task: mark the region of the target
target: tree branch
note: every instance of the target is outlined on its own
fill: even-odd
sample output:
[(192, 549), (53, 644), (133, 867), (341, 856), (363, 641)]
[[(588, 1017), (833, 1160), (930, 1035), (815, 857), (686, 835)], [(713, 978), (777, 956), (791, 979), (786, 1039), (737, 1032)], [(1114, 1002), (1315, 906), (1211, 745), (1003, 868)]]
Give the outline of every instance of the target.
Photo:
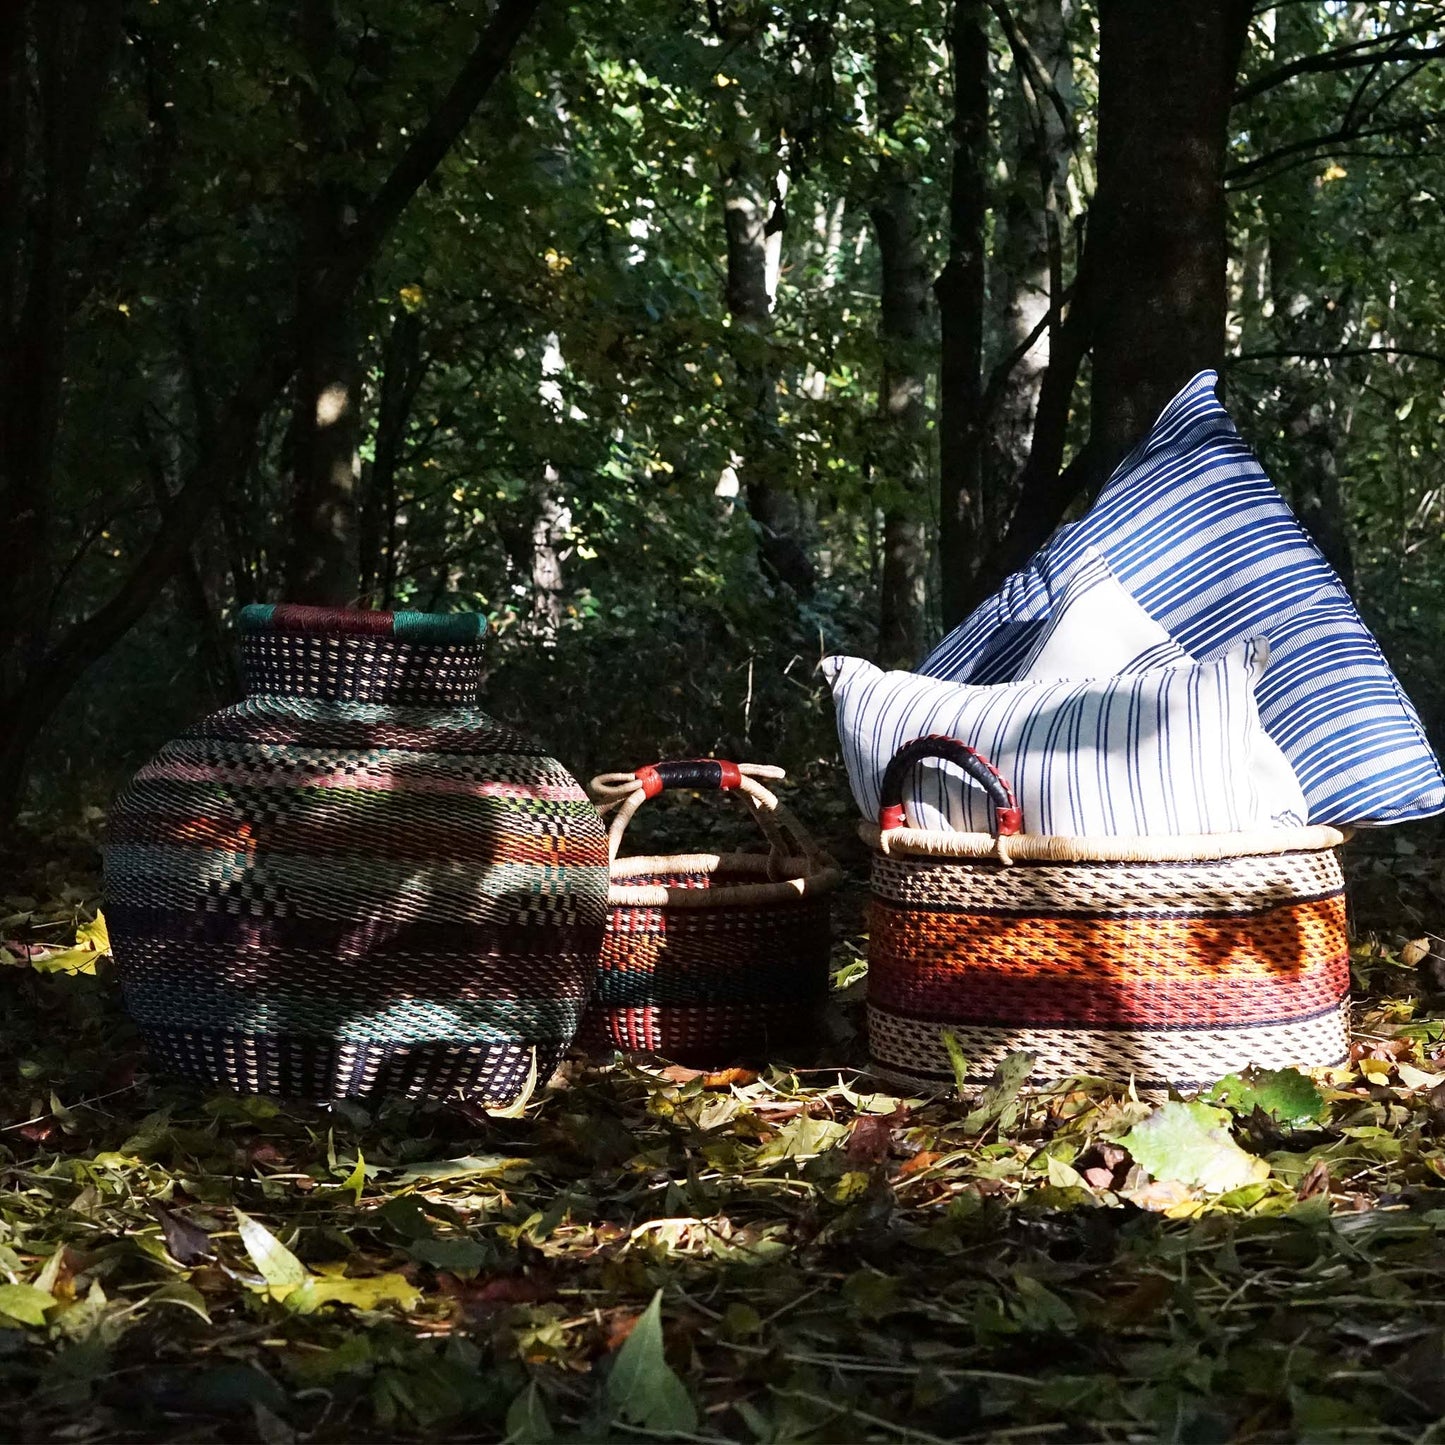
[(1367, 128), (1342, 128), (1334, 132), (1290, 143), (1233, 168), (1225, 174), (1226, 185), (1232, 185), (1293, 156), (1313, 154), (1344, 142), (1404, 134), (1445, 121), (1445, 111), (1434, 111), (1400, 119), (1390, 124)]
[(1445, 47), (1400, 46), (1399, 41), (1439, 28), (1439, 20), (1425, 22), (1382, 36), (1376, 36), (1325, 52), (1296, 59), (1267, 72), (1251, 82), (1236, 89), (1233, 104), (1245, 104), (1303, 74), (1323, 73), (1401, 59), (1433, 58), (1445, 53)]
[(1445, 353), (1424, 348), (1385, 345), (1381, 346), (1345, 347), (1333, 349), (1319, 348), (1279, 349), (1240, 353), (1227, 357), (1226, 366), (1252, 362), (1291, 359), (1329, 361), (1362, 357), (1397, 356), (1424, 360), (1445, 365)]

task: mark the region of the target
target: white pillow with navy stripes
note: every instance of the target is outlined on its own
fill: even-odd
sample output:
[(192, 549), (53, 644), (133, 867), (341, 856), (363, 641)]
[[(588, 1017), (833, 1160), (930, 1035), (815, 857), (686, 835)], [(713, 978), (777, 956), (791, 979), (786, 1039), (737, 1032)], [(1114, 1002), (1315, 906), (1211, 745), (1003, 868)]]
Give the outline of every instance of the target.
[[(1051, 590), (1059, 599), (1055, 609), (1034, 640), (1032, 651), (1018, 664), (1016, 680), (1037, 682), (1102, 677), (1195, 661), (1123, 587), (1098, 549), (1090, 547), (1059, 588), (1049, 576)], [(1047, 577), (1051, 570), (1047, 559), (1043, 565)]]
[[(982, 685), (949, 683), (906, 672), (884, 672), (862, 659), (834, 656), (822, 663), (832, 687), (845, 763), (855, 799), (865, 816), (877, 821), (882, 774), (898, 749), (913, 739), (938, 733), (960, 739), (993, 763), (1013, 785), (1028, 832), (1093, 837), (1253, 832), (1301, 818), (1306, 804), (1290, 771), (1277, 768), (1256, 708), (1253, 685), (1265, 673), (1268, 645), (1250, 640), (1215, 661), (1092, 680)], [(987, 832), (990, 819), (985, 792), (949, 763), (930, 759), (914, 768), (903, 789), (907, 816), (915, 828)]]
[(1050, 581), (1066, 579), (1090, 547), (1097, 548), (1125, 588), (1190, 656), (1217, 659), (1245, 638), (1262, 635), (1270, 642), (1271, 664), (1259, 685), (1258, 706), (1264, 725), (1291, 761), (1308, 802), (1311, 823), (1382, 824), (1445, 811), (1445, 778), (1416, 714), (1338, 578), (1280, 497), (1215, 396), (1216, 373), (1197, 375), (1164, 410), (1148, 436), (1116, 470), (1085, 517), (1059, 531), (1027, 567), (1015, 574), (928, 655), (919, 671), (936, 678), (977, 682), (1007, 680), (1037, 646), (1039, 629), (1061, 601)]
[[(1120, 584), (1100, 552), (1090, 547), (1061, 588), (1051, 587), (1061, 597), (1057, 609), (1041, 628), (1032, 652), (1020, 665), (1018, 681), (1053, 682), (1135, 673), (1195, 662)], [(1303, 826), (1307, 811), (1295, 772), (1280, 747), (1262, 729), (1251, 762), (1261, 797), (1274, 800), (1271, 821), (1276, 826)]]

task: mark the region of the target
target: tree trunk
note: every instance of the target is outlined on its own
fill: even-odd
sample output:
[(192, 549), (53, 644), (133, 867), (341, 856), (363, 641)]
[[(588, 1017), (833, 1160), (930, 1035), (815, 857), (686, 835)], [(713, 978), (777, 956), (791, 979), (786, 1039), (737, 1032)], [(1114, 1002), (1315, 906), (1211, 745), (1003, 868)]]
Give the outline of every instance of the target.
[(974, 538), (980, 527), (982, 354), (985, 295), (984, 238), (987, 202), (984, 171), (988, 138), (989, 52), (985, 9), (980, 0), (955, 0), (950, 36), (954, 105), (954, 149), (948, 223), (948, 256), (936, 286), (940, 320), (939, 436), (941, 605), (945, 627), (955, 626), (965, 614), (971, 582)]
[(802, 596), (811, 595), (816, 573), (803, 541), (804, 521), (798, 497), (785, 485), (786, 456), (778, 440), (776, 425), (776, 379), (770, 350), (771, 296), (768, 283), (770, 198), (759, 168), (746, 159), (737, 162), (723, 177), (727, 258), (726, 295), (733, 326), (733, 355), (739, 386), (739, 428), (742, 438), (740, 475), (750, 514), (759, 529), (759, 549), (764, 571)]
[[(1149, 0), (1100, 0), (1100, 96), (1096, 164), (1098, 183), (1068, 315), (1054, 336), (1050, 364), (1041, 386), (1033, 442), (1013, 520), (996, 554), (980, 575), (973, 603), (1049, 537), (1076, 496), (1092, 492), (1145, 434), (1164, 406), (1193, 374), (1223, 361), (1227, 304), (1227, 232), (1223, 182), (1229, 108), (1249, 15), (1248, 0), (1200, 0), (1192, 5), (1161, 5)], [(1090, 439), (1067, 467), (1061, 467), (1072, 394), (1081, 360), (1093, 344)]]
[(364, 493), (360, 527), (361, 595), (368, 604), (386, 609), (392, 606), (395, 582), (399, 500), (396, 480), (402, 459), (407, 427), (417, 392), (428, 368), (420, 353), (421, 326), (417, 314), (404, 310), (395, 315), (384, 345), (373, 460), (364, 475)]
[[(1354, 587), (1354, 560), (1348, 515), (1337, 463), (1340, 435), (1330, 375), (1313, 375), (1308, 367), (1284, 360), (1278, 364), (1280, 424), (1289, 442), (1288, 463), (1280, 468), (1298, 517), (1349, 589)], [(1302, 240), (1312, 222), (1314, 178), (1308, 169), (1295, 166), (1269, 182), (1268, 276), (1277, 344), (1282, 349), (1333, 350), (1342, 344), (1348, 307), (1326, 303), (1339, 297), (1320, 296), (1318, 281), (1304, 268)], [(1321, 42), (1316, 15), (1283, 8), (1275, 16), (1275, 57), (1278, 65), (1318, 51)], [(1263, 128), (1271, 118), (1264, 107)]]
[(1162, 5), (1156, 0), (1101, 0), (1097, 190), (1088, 243), (1097, 256), (1090, 438), (1104, 463), (1116, 462), (1145, 434), (1167, 402), (1196, 371), (1223, 362), (1227, 303), (1226, 197), (1223, 184), (1229, 111), (1251, 8), (1248, 0), (1194, 0), (1194, 4)]
[(335, 607), (355, 603), (361, 588), (358, 525), (359, 367), (350, 296), (327, 295), (322, 284), (331, 260), (341, 246), (357, 197), (329, 173), (352, 141), (326, 100), (326, 74), (337, 54), (337, 31), (333, 0), (304, 0), (301, 11), (301, 39), (313, 82), (301, 87), (299, 110), (303, 134), (318, 180), (302, 205), (302, 241), (296, 306), (298, 343), (291, 433), (293, 487), (290, 549), (286, 569), (287, 600)]
[[(74, 0), (48, 0), (44, 3), (12, 4), (0, 18), (0, 223), (5, 252), (0, 268), (0, 532), (6, 547), (0, 573), (0, 699), (18, 687), (44, 652), (52, 612), (54, 490), (52, 472), (59, 424), (69, 320), (77, 299), (70, 281), (74, 242), (98, 132), (98, 117), (120, 31), (119, 0), (89, 6)], [(22, 191), (27, 171), (38, 171), (43, 188), (28, 203)]]
[(880, 385), (879, 443), (874, 460), (874, 479), (884, 493), (883, 556), (880, 582), (878, 660), (883, 665), (913, 666), (921, 649), (926, 570), (925, 518), (929, 475), (926, 424), (928, 274), (923, 249), (917, 173), (903, 142), (893, 135), (908, 111), (910, 80), (919, 70), (907, 38), (891, 31), (886, 17), (875, 16), (879, 132), (884, 144), (878, 168), (877, 194), (870, 210), (878, 241), (881, 274), (880, 337), (883, 364)]
[(1004, 190), (996, 205), (989, 280), (992, 350), (988, 370), (992, 376), (1004, 367), (987, 420), (982, 459), (981, 528), (973, 553), (976, 572), (1001, 542), (1015, 510), (1021, 479), (1029, 457), (1039, 396), (1062, 313), (1064, 246), (1061, 230), (1069, 156), (1068, 134), (1061, 106), (1072, 113), (1074, 94), (1066, 22), (1073, 0), (1030, 0), (1014, 7), (1013, 20), (1022, 41), (1000, 117), (1003, 150)]

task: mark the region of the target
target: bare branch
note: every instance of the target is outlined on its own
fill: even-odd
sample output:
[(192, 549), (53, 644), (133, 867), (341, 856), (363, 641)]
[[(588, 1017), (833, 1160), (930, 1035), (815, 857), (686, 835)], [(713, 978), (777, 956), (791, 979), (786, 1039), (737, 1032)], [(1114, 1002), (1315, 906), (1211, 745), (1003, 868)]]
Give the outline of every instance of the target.
[(1329, 72), (1403, 59), (1435, 58), (1445, 53), (1445, 46), (1422, 47), (1402, 45), (1398, 42), (1440, 28), (1440, 21), (1436, 19), (1317, 54), (1298, 58), (1263, 74), (1255, 80), (1236, 89), (1234, 105), (1245, 104), (1304, 74)]

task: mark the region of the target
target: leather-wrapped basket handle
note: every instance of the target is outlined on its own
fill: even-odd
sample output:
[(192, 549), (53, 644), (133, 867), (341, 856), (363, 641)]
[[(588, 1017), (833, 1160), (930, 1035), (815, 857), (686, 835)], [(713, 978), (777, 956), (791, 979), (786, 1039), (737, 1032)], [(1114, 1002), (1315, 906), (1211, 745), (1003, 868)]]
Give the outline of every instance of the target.
[(885, 770), (881, 784), (879, 826), (882, 833), (908, 826), (903, 800), (903, 783), (914, 765), (926, 758), (938, 758), (955, 764), (984, 789), (992, 804), (991, 834), (996, 838), (1013, 836), (1023, 832), (1023, 817), (1010, 784), (992, 764), (973, 748), (958, 739), (942, 735), (930, 735), (906, 743), (897, 751)]
[(642, 783), (645, 797), (652, 798), (667, 790), (690, 790), (699, 791), (736, 789), (741, 787), (742, 775), (739, 765), (734, 762), (716, 759), (693, 759), (658, 763), (635, 770), (633, 776)]
[(691, 759), (651, 764), (629, 773), (605, 773), (593, 778), (587, 790), (603, 814), (617, 810), (609, 829), (610, 858), (616, 860), (629, 822), (644, 802), (667, 790), (720, 791), (740, 791), (770, 846), (770, 864), (779, 868), (786, 859), (801, 857), (821, 865), (827, 856), (799, 821), (763, 783), (784, 779), (785, 769), (771, 765), (739, 763), (717, 759)]

